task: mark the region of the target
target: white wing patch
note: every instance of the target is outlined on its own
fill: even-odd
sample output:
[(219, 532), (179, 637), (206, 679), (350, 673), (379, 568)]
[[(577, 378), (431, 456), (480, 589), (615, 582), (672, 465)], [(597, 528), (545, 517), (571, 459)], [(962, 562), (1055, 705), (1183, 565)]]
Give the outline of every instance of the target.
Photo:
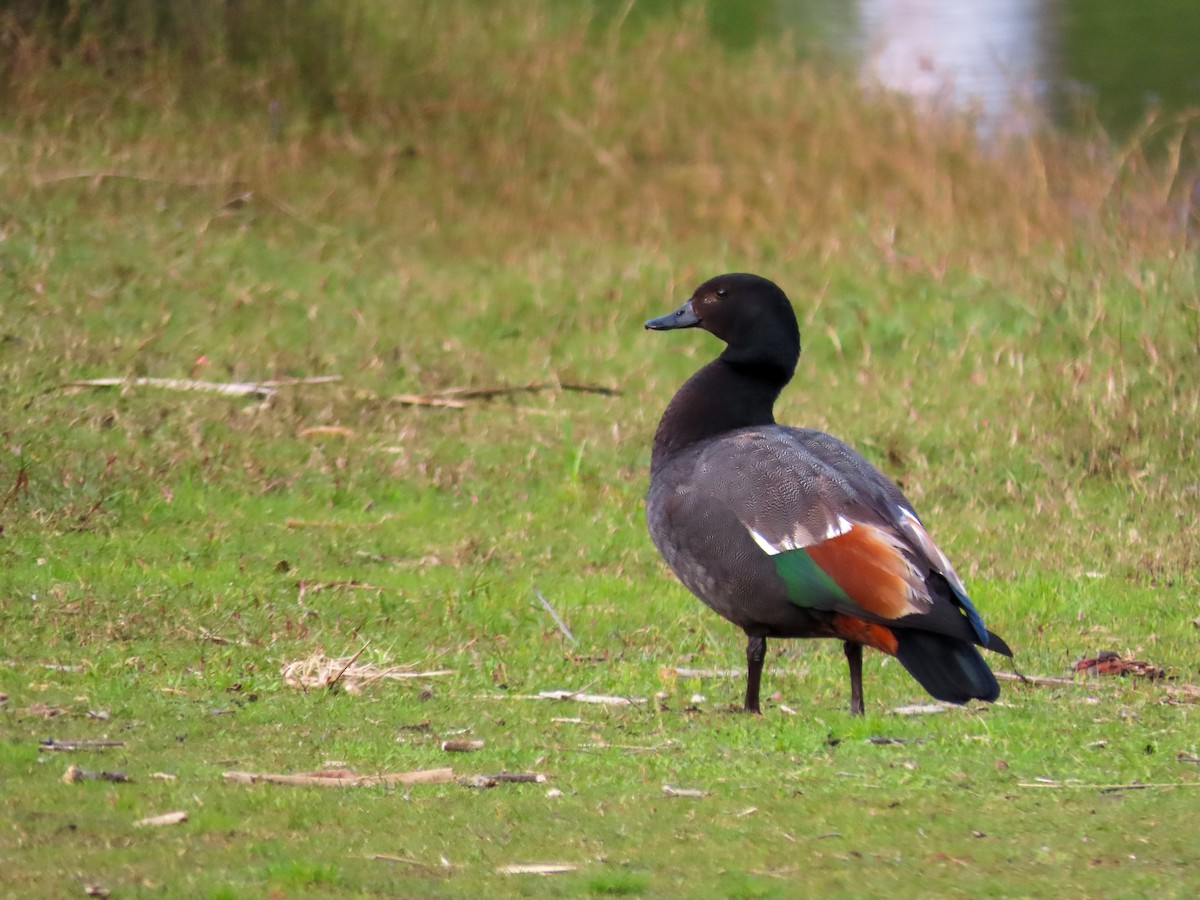
[(819, 537), (815, 536), (806, 528), (798, 524), (793, 529), (791, 533), (775, 540), (769, 539), (753, 527), (743, 522), (753, 540), (766, 553), (773, 556), (786, 551), (812, 546), (845, 534), (853, 528), (853, 523), (839, 513), (836, 519), (829, 523), (824, 534)]
[(953, 585), (965, 593), (965, 589), (949, 560), (933, 540), (913, 513), (900, 507), (901, 518), (898, 524), (902, 533), (909, 537), (912, 542), (947, 579)]

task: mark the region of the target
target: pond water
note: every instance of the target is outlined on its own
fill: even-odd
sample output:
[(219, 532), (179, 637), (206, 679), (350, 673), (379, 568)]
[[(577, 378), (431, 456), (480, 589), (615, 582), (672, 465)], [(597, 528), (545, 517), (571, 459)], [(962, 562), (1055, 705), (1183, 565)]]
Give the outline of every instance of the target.
[[(1200, 109), (1200, 0), (692, 0), (703, 5), (713, 35), (730, 47), (747, 47), (785, 31), (793, 35), (802, 51), (854, 67), (865, 83), (877, 84), (917, 97), (923, 103), (975, 111), (984, 130), (1023, 131), (1046, 122), (1068, 127), (1092, 117), (1116, 136), (1129, 133), (1153, 106), (1169, 116)], [(624, 0), (620, 3), (595, 0), (599, 7), (620, 6), (627, 16), (672, 14), (692, 4), (685, 0)]]

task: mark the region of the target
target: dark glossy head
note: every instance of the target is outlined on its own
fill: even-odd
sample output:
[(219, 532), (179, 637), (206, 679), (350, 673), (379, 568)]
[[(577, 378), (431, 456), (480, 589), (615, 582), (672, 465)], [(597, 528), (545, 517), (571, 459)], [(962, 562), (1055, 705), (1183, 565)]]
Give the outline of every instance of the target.
[(732, 273), (715, 277), (700, 285), (686, 302), (673, 312), (645, 322), (646, 329), (657, 330), (697, 327), (710, 332), (728, 345), (721, 357), (730, 363), (755, 365), (762, 363), (785, 368), (790, 376), (800, 352), (798, 325), (791, 302), (776, 284), (760, 276), (744, 273)]

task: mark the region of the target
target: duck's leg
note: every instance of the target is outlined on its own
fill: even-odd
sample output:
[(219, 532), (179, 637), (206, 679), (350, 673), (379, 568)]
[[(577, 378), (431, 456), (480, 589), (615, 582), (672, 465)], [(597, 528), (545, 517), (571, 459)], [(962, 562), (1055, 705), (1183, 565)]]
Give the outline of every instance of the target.
[(746, 651), (747, 665), (747, 680), (744, 710), (756, 714), (761, 714), (759, 701), (760, 683), (766, 652), (766, 642), (764, 636), (748, 635)]
[(850, 714), (860, 716), (865, 714), (862, 680), (862, 645), (851, 641), (845, 641), (843, 645), (844, 654), (848, 663), (851, 687)]

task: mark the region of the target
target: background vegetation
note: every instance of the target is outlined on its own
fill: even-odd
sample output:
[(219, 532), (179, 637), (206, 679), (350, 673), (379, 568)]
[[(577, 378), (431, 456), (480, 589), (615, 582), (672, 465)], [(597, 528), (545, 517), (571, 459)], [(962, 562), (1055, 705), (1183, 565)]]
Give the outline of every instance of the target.
[[(1194, 896), (1195, 890), (1197, 550), (1200, 309), (1194, 247), (1187, 244), (1191, 176), (1178, 165), (1190, 121), (1157, 126), (1167, 154), (1052, 133), (982, 144), (970, 121), (929, 119), (774, 45), (731, 54), (688, 7), (662, 19), (570, 3), (243, 3), (8, 4), (4, 9), (0, 208), (0, 780), (1, 893), (13, 896), (295, 896)], [(733, 715), (742, 642), (667, 575), (643, 531), (641, 502), (653, 425), (674, 388), (718, 347), (698, 334), (645, 335), (640, 322), (677, 304), (699, 280), (732, 269), (775, 278), (798, 303), (806, 352), (779, 419), (823, 427), (854, 443), (903, 485), (1025, 673), (1059, 676), (1101, 649), (1133, 654), (1167, 668), (1171, 680), (1108, 679), (1039, 687), (1010, 684), (997, 707), (908, 718), (890, 710), (923, 699), (915, 684), (878, 655), (867, 660), (867, 718), (851, 721), (841, 653), (834, 645), (772, 645), (763, 719)], [(223, 771), (304, 772), (335, 762), (365, 773), (437, 767), (450, 758), (459, 774), (540, 770), (546, 784), (329, 789), (229, 785)], [(318, 652), (349, 657), (451, 673), (350, 691), (287, 687), (280, 667)], [(83, 378), (142, 376), (242, 381), (340, 375), (337, 383), (284, 386), (267, 402), (130, 386), (110, 392), (62, 388)], [(405, 405), (396, 396), (530, 383), (603, 385), (612, 395), (546, 390), (439, 408)], [(627, 707), (519, 699), (556, 688), (647, 699)], [(123, 741), (123, 746), (69, 757), (38, 746), (46, 738)], [(126, 773), (132, 783), (62, 782), (67, 764)], [(502, 865), (567, 863), (573, 871), (546, 877), (497, 874)], [(190, 820), (166, 829), (134, 828), (134, 820), (180, 808)], [(440, 741), (457, 735), (486, 741), (477, 754), (447, 758)], [(570, 644), (536, 598), (541, 591), (578, 640)], [(703, 797), (665, 797), (664, 784), (708, 791)]]

